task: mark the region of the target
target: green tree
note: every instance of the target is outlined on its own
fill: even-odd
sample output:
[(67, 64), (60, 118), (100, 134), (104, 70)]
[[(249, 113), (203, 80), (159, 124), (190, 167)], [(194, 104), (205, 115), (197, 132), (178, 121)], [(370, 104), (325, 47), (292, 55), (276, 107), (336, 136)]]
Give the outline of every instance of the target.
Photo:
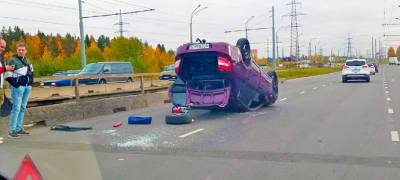
[(99, 49), (96, 42), (93, 37), (90, 44), (90, 47), (87, 49), (86, 54), (88, 61), (88, 63), (103, 61), (104, 61), (104, 56), (100, 49), (100, 47)]
[(125, 61), (131, 58), (135, 59), (141, 56), (142, 56), (143, 50), (143, 44), (139, 39), (135, 38), (128, 38), (130, 39), (123, 37), (116, 37), (118, 38), (114, 38), (111, 42), (111, 51), (113, 60)]

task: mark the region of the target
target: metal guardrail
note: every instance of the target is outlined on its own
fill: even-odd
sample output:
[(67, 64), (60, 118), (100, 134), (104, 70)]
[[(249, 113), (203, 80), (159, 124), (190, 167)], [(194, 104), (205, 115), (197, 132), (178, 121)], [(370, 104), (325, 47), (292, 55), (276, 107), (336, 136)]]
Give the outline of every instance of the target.
[[(168, 83), (162, 86), (158, 87), (154, 87), (153, 82), (156, 78), (158, 81), (160, 73), (142, 73), (138, 74), (123, 74), (101, 75), (86, 75), (64, 76), (52, 76), (35, 78), (35, 82), (38, 83), (46, 81), (68, 80), (72, 80), (73, 85), (74, 89), (74, 97), (64, 97), (70, 99), (74, 99), (78, 101), (83, 97), (94, 96), (109, 95), (125, 93), (132, 92), (143, 94), (147, 91), (153, 91), (158, 88), (159, 89), (165, 89), (167, 84), (168, 86), (172, 83)], [(109, 92), (99, 93), (85, 94), (81, 94), (81, 87), (79, 83), (79, 79), (94, 79), (113, 78), (117, 78), (119, 77), (131, 77), (135, 82), (139, 81), (139, 90), (133, 87), (135, 83), (132, 83), (132, 89), (126, 90), (121, 89), (118, 91)], [(150, 87), (146, 88), (144, 83), (147, 82), (150, 81)], [(57, 97), (49, 97), (48, 100), (57, 99)], [(58, 99), (62, 99), (60, 96)], [(42, 101), (47, 99), (41, 99)], [(39, 99), (34, 101), (40, 101)], [(58, 88), (53, 88), (56, 89)]]

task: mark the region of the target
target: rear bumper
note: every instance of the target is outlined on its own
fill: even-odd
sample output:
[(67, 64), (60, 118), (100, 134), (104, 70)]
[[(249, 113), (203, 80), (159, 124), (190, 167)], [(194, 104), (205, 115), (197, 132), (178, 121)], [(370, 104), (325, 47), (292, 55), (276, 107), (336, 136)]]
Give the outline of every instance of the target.
[(207, 109), (208, 108), (223, 107), (227, 106), (227, 105), (229, 101), (230, 91), (230, 87), (226, 87), (226, 88), (218, 90), (211, 90), (207, 91), (203, 90), (204, 91), (198, 90), (188, 89), (187, 95), (186, 104), (190, 104), (193, 107), (199, 108), (203, 108)]
[(367, 74), (348, 74), (341, 76), (345, 79), (368, 79), (371, 77)]

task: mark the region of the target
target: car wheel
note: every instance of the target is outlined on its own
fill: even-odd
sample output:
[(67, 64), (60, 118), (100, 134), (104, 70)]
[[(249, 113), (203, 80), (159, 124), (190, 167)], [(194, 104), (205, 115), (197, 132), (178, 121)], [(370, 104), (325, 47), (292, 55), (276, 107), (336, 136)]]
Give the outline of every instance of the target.
[(347, 80), (344, 78), (342, 78), (342, 83), (347, 83)]
[(269, 72), (268, 75), (273, 79), (272, 84), (272, 88), (273, 92), (272, 92), (270, 100), (267, 105), (270, 105), (275, 103), (278, 98), (279, 94), (279, 83), (277, 75), (275, 71), (271, 71), (273, 72)]
[(107, 83), (106, 80), (102, 79), (99, 81), (99, 84), (106, 84)]
[(370, 78), (368, 78), (370, 77), (366, 78), (366, 82), (370, 82)]
[(243, 38), (242, 38), (238, 40), (236, 45), (239, 49), (242, 55), (242, 58), (245, 64), (245, 65), (250, 66), (251, 64), (251, 51), (250, 44), (248, 40), (249, 39)]

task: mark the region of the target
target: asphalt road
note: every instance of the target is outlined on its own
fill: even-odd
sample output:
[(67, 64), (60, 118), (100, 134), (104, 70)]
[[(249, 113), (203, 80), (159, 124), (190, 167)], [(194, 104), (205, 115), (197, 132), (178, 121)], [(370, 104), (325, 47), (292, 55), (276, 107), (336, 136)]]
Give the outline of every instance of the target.
[[(281, 85), (279, 103), (252, 113), (236, 113), (200, 111), (192, 112), (196, 122), (189, 125), (173, 126), (164, 124), (164, 116), (170, 107), (166, 105), (77, 122), (68, 125), (95, 127), (92, 131), (70, 133), (62, 132), (51, 132), (45, 127), (32, 129), (33, 135), (16, 140), (6, 140), (0, 147), (0, 171), (9, 176), (13, 175), (25, 154), (30, 154), (41, 172), (46, 179), (172, 179), (176, 180), (253, 179), (293, 179), (300, 180), (323, 179), (352, 179), (391, 180), (400, 178), (400, 146), (399, 141), (400, 121), (400, 80), (400, 66), (383, 66), (379, 74), (373, 77), (370, 83), (356, 82), (343, 84), (338, 73), (289, 81)], [(153, 125), (134, 126), (125, 124), (129, 115), (149, 115), (153, 117)], [(125, 123), (120, 129), (112, 129), (113, 122), (120, 120)]]

